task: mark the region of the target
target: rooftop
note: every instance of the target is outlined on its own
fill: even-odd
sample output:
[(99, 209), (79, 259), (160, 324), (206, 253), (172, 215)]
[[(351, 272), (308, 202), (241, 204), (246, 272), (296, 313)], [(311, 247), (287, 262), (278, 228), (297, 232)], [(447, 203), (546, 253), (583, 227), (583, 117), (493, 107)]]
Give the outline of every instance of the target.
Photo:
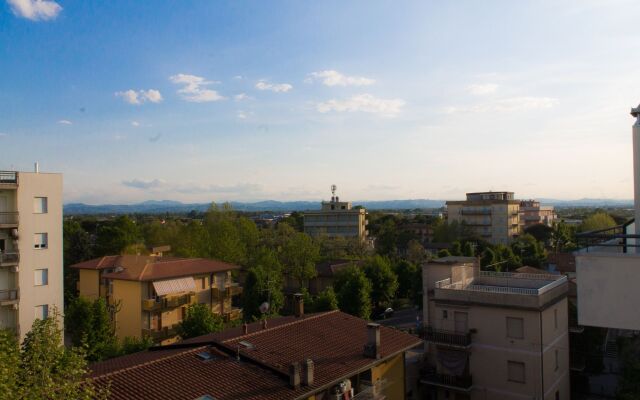
[[(251, 324), (245, 335), (241, 327), (226, 332), (194, 338), (173, 346), (162, 347), (155, 351), (148, 351), (121, 357), (92, 365), (92, 378), (99, 384), (111, 384), (111, 399), (193, 399), (206, 395), (222, 399), (291, 399), (306, 398), (310, 394), (330, 387), (340, 381), (422, 343), (419, 338), (387, 327), (380, 327), (381, 358), (377, 360), (363, 356), (363, 348), (367, 341), (367, 321), (336, 311), (297, 317), (280, 317), (268, 321), (268, 327), (263, 330), (260, 323)], [(314, 361), (314, 383), (308, 387), (303, 385), (296, 389), (289, 386), (288, 368), (291, 363), (301, 361), (308, 358)], [(212, 358), (205, 361), (198, 354), (206, 351)], [(236, 361), (236, 353), (240, 353), (240, 361)]]
[(216, 260), (197, 258), (182, 258), (135, 255), (122, 255), (118, 256), (107, 256), (98, 258), (72, 265), (71, 268), (96, 270), (113, 269), (113, 272), (105, 273), (102, 277), (113, 279), (140, 281), (150, 281), (217, 272), (240, 269), (240, 266)]

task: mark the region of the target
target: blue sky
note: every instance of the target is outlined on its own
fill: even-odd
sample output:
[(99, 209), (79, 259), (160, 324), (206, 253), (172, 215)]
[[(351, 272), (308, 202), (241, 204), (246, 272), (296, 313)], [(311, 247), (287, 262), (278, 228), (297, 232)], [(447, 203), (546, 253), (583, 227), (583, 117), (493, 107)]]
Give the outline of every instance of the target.
[(519, 197), (581, 198), (585, 197), (632, 198), (631, 107), (640, 103), (640, 51), (639, 9), (633, 1), (455, 1), (412, 2), (176, 1), (131, 2), (0, 0), (0, 143), (0, 169), (31, 170), (34, 160), (45, 170), (65, 173), (65, 202), (127, 203), (151, 199), (191, 201), (322, 199), (330, 196), (329, 186), (336, 183), (343, 199), (462, 198), (467, 191), (512, 190)]

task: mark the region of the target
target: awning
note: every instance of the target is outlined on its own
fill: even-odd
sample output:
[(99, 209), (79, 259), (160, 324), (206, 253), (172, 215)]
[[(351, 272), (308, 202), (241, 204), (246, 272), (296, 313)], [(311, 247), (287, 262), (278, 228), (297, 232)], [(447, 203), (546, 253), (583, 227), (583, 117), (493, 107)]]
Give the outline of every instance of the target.
[(185, 292), (195, 292), (196, 290), (195, 282), (193, 277), (187, 277), (185, 278), (172, 279), (170, 280), (154, 281), (153, 285), (157, 295), (161, 296), (178, 293)]

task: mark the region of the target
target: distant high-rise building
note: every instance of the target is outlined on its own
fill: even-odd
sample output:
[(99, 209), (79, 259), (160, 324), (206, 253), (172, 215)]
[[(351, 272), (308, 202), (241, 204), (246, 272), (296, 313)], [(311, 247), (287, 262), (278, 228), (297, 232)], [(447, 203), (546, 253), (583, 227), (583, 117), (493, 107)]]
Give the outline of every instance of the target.
[(567, 277), (560, 275), (525, 273), (503, 273), (491, 271), (480, 271), (477, 259), (472, 257), (444, 257), (423, 265), (423, 318), (426, 346), (426, 368), (421, 380), (427, 391), (424, 398), (481, 400), (488, 399), (528, 399), (565, 400), (570, 398)]
[(476, 236), (488, 241), (493, 244), (507, 244), (514, 238), (520, 234), (520, 201), (514, 199), (514, 192), (480, 192), (466, 194), (467, 199), (463, 201), (446, 201), (449, 222), (455, 221), (466, 224)]
[(42, 319), (50, 315), (54, 307), (63, 312), (63, 282), (62, 191), (63, 180), (61, 174), (39, 173), (37, 166), (35, 172), (0, 171), (0, 328), (7, 328), (14, 331), (21, 341), (30, 329), (35, 319)]
[(336, 186), (333, 184), (331, 201), (322, 201), (320, 211), (308, 211), (304, 213), (304, 232), (313, 237), (325, 236), (330, 237), (334, 237), (357, 238), (363, 241), (367, 240), (368, 232), (366, 228), (367, 223), (366, 216), (366, 210), (363, 208), (353, 208), (351, 202), (343, 202), (339, 201), (339, 197), (335, 195)]
[(520, 217), (520, 224), (522, 229), (539, 224), (543, 224), (550, 227), (552, 226), (557, 217), (553, 206), (547, 206), (541, 205), (539, 201), (533, 200), (522, 200), (519, 207)]

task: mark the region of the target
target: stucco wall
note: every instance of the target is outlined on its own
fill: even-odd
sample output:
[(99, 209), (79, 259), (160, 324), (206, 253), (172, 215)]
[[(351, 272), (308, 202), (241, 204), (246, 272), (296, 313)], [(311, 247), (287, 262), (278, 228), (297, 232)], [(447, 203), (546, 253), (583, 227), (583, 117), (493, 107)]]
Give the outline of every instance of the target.
[(113, 300), (120, 303), (120, 308), (115, 317), (116, 323), (116, 334), (118, 338), (122, 340), (125, 336), (136, 337), (141, 337), (142, 321), (142, 309), (141, 302), (142, 296), (141, 283), (137, 281), (113, 280)]

